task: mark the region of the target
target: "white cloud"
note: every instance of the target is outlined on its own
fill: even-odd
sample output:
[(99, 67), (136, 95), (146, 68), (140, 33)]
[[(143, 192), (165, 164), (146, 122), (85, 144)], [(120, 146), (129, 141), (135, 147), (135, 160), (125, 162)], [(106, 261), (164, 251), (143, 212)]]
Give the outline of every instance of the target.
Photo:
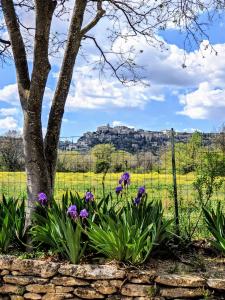
[[(225, 84), (224, 80), (225, 74), (225, 65), (221, 64), (221, 61), (225, 61), (225, 44), (218, 44), (213, 47), (218, 53), (217, 57), (211, 50), (206, 41), (203, 42), (200, 49), (186, 54), (186, 68), (181, 67), (184, 62), (184, 52), (175, 45), (164, 45), (169, 49), (166, 51), (161, 51), (154, 47), (146, 46), (145, 41), (141, 39), (137, 41), (133, 40), (124, 45), (124, 50), (130, 48), (132, 42), (137, 54), (136, 60), (137, 64), (144, 66), (143, 73), (150, 82), (150, 87), (137, 86), (129, 87), (122, 86), (116, 79), (110, 78), (104, 78), (100, 81), (96, 70), (91, 70), (88, 66), (76, 68), (74, 74), (70, 91), (66, 106), (67, 110), (82, 109), (111, 108), (111, 107), (132, 108), (139, 108), (143, 109), (145, 105), (152, 101), (165, 101), (166, 94), (173, 94), (180, 102), (183, 108), (178, 114), (182, 114), (194, 119), (202, 119), (222, 117), (225, 113)], [(116, 44), (114, 50), (118, 50), (121, 45)]]
[[(185, 53), (186, 58), (185, 62), (187, 67), (182, 67), (184, 60), (184, 51), (175, 45), (165, 44), (167, 51), (161, 51), (156, 47), (146, 45), (145, 40), (140, 38), (136, 41), (135, 39), (130, 40), (125, 44), (120, 44), (118, 40), (114, 46), (114, 50), (118, 50), (123, 45), (123, 50), (129, 49), (133, 45), (136, 54), (136, 63), (145, 67), (140, 72), (150, 81), (150, 87), (137, 86), (129, 87), (124, 87), (114, 78), (103, 78), (100, 82), (97, 70), (91, 70), (88, 66), (76, 68), (74, 74), (70, 91), (67, 103), (67, 110), (80, 109), (91, 109), (102, 108), (119, 107), (123, 108), (128, 107), (144, 108), (146, 104), (152, 101), (165, 101), (166, 94), (172, 94), (179, 99), (183, 108), (179, 113), (193, 118), (202, 119), (215, 116), (218, 112), (216, 109), (212, 114), (212, 107), (211, 102), (218, 107), (223, 106), (222, 92), (217, 89), (223, 90), (225, 87), (224, 79), (225, 75), (225, 65), (221, 64), (221, 61), (225, 61), (225, 44), (218, 44), (213, 47), (218, 53), (217, 57), (211, 50), (207, 41), (203, 42), (200, 49), (189, 53)], [(204, 82), (209, 82), (209, 87), (207, 90), (208, 96), (204, 97), (203, 92), (201, 87), (201, 92), (196, 92), (200, 86), (204, 85)], [(203, 102), (196, 101), (196, 98), (201, 96)], [(215, 92), (221, 94), (215, 97)], [(193, 97), (194, 104), (190, 104)], [(206, 105), (206, 97), (208, 103)]]
[(195, 128), (185, 128), (181, 130), (184, 132), (192, 133), (197, 132), (203, 132), (199, 129)]
[(45, 137), (45, 136), (47, 132), (47, 128), (45, 127), (43, 127), (42, 130), (43, 137)]
[[(183, 69), (184, 57), (184, 51), (175, 45), (165, 44), (167, 51), (161, 51), (159, 48), (147, 45), (143, 39), (139, 38), (138, 40), (132, 39), (122, 46), (124, 51), (132, 46), (134, 47), (136, 55), (136, 63), (145, 67), (139, 72), (149, 80), (151, 86), (147, 87), (139, 85), (128, 87), (122, 86), (117, 79), (108, 77), (103, 77), (99, 80), (98, 71), (88, 66), (76, 66), (66, 106), (66, 111), (71, 111), (79, 109), (111, 109), (112, 107), (123, 108), (138, 108), (142, 109), (152, 101), (165, 101), (167, 95), (172, 95), (178, 99), (182, 107), (178, 113), (189, 117), (193, 119), (223, 119), (225, 114), (225, 64), (221, 63), (225, 61), (225, 44), (218, 44), (214, 45), (214, 49), (218, 52), (217, 56), (204, 40), (200, 49), (189, 53), (185, 53), (186, 58), (185, 62), (187, 67)], [(6, 102), (15, 105), (19, 105), (19, 99), (16, 84), (11, 84), (0, 89), (0, 101)], [(46, 87), (45, 102), (48, 106), (53, 95), (53, 90)], [(114, 51), (123, 45), (117, 41), (114, 46)], [(7, 111), (2, 110), (0, 113), (5, 116), (13, 115), (13, 111), (7, 115)], [(92, 54), (90, 62), (97, 56)], [(57, 78), (58, 74), (52, 74)]]
[[(180, 114), (185, 115), (193, 119), (207, 119), (224, 120), (225, 110), (225, 83), (224, 79), (225, 75), (225, 64), (222, 63), (225, 61), (225, 44), (218, 44), (214, 45), (214, 49), (218, 52), (218, 55), (212, 54), (209, 48), (204, 52), (204, 59), (201, 55), (199, 51), (194, 53), (190, 53), (187, 58), (187, 62), (195, 66), (196, 78), (198, 78), (195, 85), (191, 86), (192, 89), (187, 90), (186, 93), (180, 93), (179, 97), (180, 103), (183, 107), (183, 109), (177, 113)], [(198, 64), (196, 67), (196, 62)]]
[(16, 108), (0, 108), (0, 115), (5, 116), (12, 116), (18, 114), (18, 109)]
[(9, 130), (17, 129), (18, 127), (17, 121), (12, 117), (7, 117), (3, 119), (0, 119), (0, 131), (5, 132)]
[(63, 118), (62, 122), (67, 123), (69, 123), (69, 119), (65, 118)]
[[(0, 102), (4, 102), (9, 104), (19, 106), (20, 104), (20, 103), (17, 84), (16, 83), (14, 84), (10, 84), (5, 86), (1, 89), (0, 90)], [(46, 86), (44, 100), (44, 105), (49, 105), (49, 103), (51, 100), (53, 96), (53, 90), (47, 87)], [(7, 112), (7, 110), (10, 115), (15, 114), (17, 109), (15, 108), (12, 108), (8, 109), (1, 109), (0, 113), (3, 114), (4, 112), (6, 116)]]
[(114, 127), (121, 126), (125, 126), (131, 128), (136, 128), (134, 126), (130, 125), (127, 124), (121, 121), (118, 121), (116, 120), (112, 122), (112, 126)]
[(199, 85), (198, 89), (193, 92), (191, 92), (186, 95), (180, 95), (180, 102), (184, 105), (184, 109), (179, 113), (190, 117), (194, 119), (207, 119), (216, 117), (219, 118), (224, 118), (225, 108), (225, 89), (217, 88), (207, 82), (204, 82)]
[(80, 67), (79, 72), (74, 74), (72, 83), (66, 106), (67, 110), (82, 109), (89, 109), (117, 107), (123, 108), (127, 107), (131, 107), (144, 108), (145, 105), (152, 100), (157, 101), (162, 101), (163, 96), (159, 93), (157, 88), (151, 88), (138, 85), (130, 87), (126, 87), (114, 79), (103, 79), (100, 81), (96, 73), (97, 72), (93, 72), (93, 77), (88, 76), (85, 74), (90, 74), (90, 70), (86, 67)]
[[(183, 108), (178, 114), (185, 115), (193, 119), (219, 119), (224, 120), (225, 110), (225, 63), (225, 44), (216, 44), (211, 48), (208, 41), (203, 41), (199, 49), (189, 53), (185, 53), (175, 45), (164, 44), (168, 51), (161, 51), (153, 46), (146, 47), (145, 43), (142, 39), (138, 39), (138, 43), (134, 43), (136, 51), (141, 53), (137, 57), (137, 64), (145, 66), (144, 73), (149, 80), (152, 88), (158, 87), (158, 93), (162, 95), (163, 101), (166, 93), (173, 94), (180, 102)], [(184, 53), (186, 67), (182, 67), (184, 60)], [(128, 41), (127, 50), (132, 42)], [(118, 48), (122, 46), (117, 46)]]
[(19, 98), (18, 93), (17, 84), (10, 84), (5, 86), (1, 89), (0, 90), (0, 101), (15, 105), (19, 105)]

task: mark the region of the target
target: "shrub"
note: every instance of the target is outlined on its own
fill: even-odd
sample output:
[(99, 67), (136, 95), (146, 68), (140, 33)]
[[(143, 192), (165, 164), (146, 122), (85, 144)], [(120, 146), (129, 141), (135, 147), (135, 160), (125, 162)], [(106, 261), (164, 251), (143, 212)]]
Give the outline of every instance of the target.
[(82, 199), (78, 195), (76, 196), (66, 193), (63, 197), (61, 203), (58, 203), (54, 200), (51, 201), (51, 206), (48, 207), (38, 204), (37, 212), (33, 216), (33, 221), (34, 225), (31, 229), (32, 241), (50, 247), (55, 253), (59, 253), (63, 257), (68, 259), (74, 264), (78, 263), (84, 252), (86, 244), (82, 239), (82, 235), (81, 222), (79, 216), (73, 219), (69, 213), (68, 208), (72, 206), (76, 201), (77, 205), (77, 211), (79, 211), (82, 204)]
[(141, 203), (137, 205), (129, 203), (117, 211), (114, 217), (106, 213), (99, 216), (99, 224), (89, 221), (89, 227), (87, 230), (87, 234), (91, 245), (97, 252), (102, 254), (111, 259), (115, 259), (119, 261), (129, 262), (135, 264), (141, 264), (148, 258), (152, 250), (155, 246), (160, 244), (168, 237), (168, 233), (167, 229), (170, 221), (163, 221), (163, 212), (161, 202), (147, 202), (147, 197), (141, 200)]
[(110, 167), (110, 162), (109, 162), (102, 160), (97, 160), (96, 163), (95, 169), (95, 173), (103, 173), (108, 171)]
[(203, 212), (204, 214), (207, 227), (210, 232), (215, 239), (215, 240), (212, 241), (213, 246), (225, 254), (225, 216), (223, 213), (220, 202), (217, 205), (216, 210), (203, 207)]
[(3, 195), (3, 199), (1, 203), (0, 201), (0, 251), (2, 252), (6, 252), (11, 244), (12, 245), (13, 242), (18, 242), (20, 243), (24, 236), (25, 220), (25, 203), (24, 199), (20, 200), (12, 198), (11, 198), (6, 199)]

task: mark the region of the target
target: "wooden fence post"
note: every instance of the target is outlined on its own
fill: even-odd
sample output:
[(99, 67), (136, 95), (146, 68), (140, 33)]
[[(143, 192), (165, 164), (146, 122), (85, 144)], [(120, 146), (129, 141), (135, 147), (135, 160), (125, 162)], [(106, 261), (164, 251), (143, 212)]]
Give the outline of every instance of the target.
[(173, 183), (173, 188), (174, 200), (175, 218), (175, 230), (177, 235), (179, 236), (180, 234), (179, 217), (179, 207), (178, 202), (177, 187), (176, 170), (176, 164), (175, 147), (175, 133), (173, 127), (171, 130), (171, 145), (172, 161), (172, 165)]

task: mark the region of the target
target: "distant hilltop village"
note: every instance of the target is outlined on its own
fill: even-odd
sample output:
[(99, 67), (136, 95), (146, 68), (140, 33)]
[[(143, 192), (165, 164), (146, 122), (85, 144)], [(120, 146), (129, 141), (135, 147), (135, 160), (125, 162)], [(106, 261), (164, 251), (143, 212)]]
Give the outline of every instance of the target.
[[(68, 140), (60, 142), (60, 150), (70, 150), (87, 151), (96, 145), (101, 144), (108, 144), (110, 143), (114, 145), (116, 149), (126, 151), (132, 153), (143, 151), (149, 151), (157, 153), (159, 149), (162, 149), (170, 144), (171, 138), (171, 131), (167, 130), (158, 132), (154, 131), (148, 131), (141, 129), (136, 130), (136, 129), (123, 126), (118, 126), (112, 127), (109, 125), (98, 127), (96, 131), (92, 132), (87, 132), (83, 134), (83, 136), (78, 139), (76, 143), (73, 143)], [(192, 133), (182, 132), (176, 132), (176, 138), (175, 136), (177, 142), (186, 142), (191, 138)], [(206, 145), (212, 143), (211, 134), (203, 134), (203, 140)]]

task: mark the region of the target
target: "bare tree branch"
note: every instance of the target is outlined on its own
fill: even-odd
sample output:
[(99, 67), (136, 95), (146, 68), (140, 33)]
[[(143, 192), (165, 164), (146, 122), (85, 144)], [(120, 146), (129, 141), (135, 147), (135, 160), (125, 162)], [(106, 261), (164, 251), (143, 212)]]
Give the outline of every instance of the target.
[(7, 40), (5, 40), (1, 38), (0, 39), (0, 58), (3, 64), (5, 60), (6, 58), (6, 57), (10, 56), (9, 49), (11, 46), (11, 42)]
[(97, 11), (96, 15), (92, 21), (88, 24), (81, 30), (80, 34), (83, 36), (88, 32), (94, 27), (95, 27), (100, 20), (103, 16), (105, 14), (105, 10), (102, 7), (102, 1), (100, 0), (97, 3)]
[[(107, 54), (112, 54), (116, 55), (123, 56), (123, 52), (116, 53), (115, 51), (105, 52), (97, 41), (95, 37), (89, 35), (85, 35), (84, 38), (92, 40), (100, 53), (99, 63), (102, 64), (101, 70), (102, 72), (106, 63), (112, 71), (114, 76), (116, 77), (118, 81), (125, 85), (132, 82), (134, 84), (138, 82), (140, 83), (140, 82), (144, 83), (145, 85), (144, 81), (142, 82), (143, 78), (137, 77), (134, 70), (135, 70), (135, 64), (133, 59), (129, 59), (129, 57), (125, 59), (121, 59), (122, 61), (116, 67), (113, 63), (112, 60), (111, 60), (107, 58)], [(132, 78), (130, 77), (129, 79), (123, 76), (122, 72), (119, 71), (124, 68), (131, 70)], [(103, 58), (103, 62), (101, 62), (101, 58)], [(138, 66), (139, 69), (142, 66)]]
[(7, 40), (5, 40), (1, 38), (0, 39), (0, 43), (1, 43), (7, 46), (11, 46), (11, 42)]

